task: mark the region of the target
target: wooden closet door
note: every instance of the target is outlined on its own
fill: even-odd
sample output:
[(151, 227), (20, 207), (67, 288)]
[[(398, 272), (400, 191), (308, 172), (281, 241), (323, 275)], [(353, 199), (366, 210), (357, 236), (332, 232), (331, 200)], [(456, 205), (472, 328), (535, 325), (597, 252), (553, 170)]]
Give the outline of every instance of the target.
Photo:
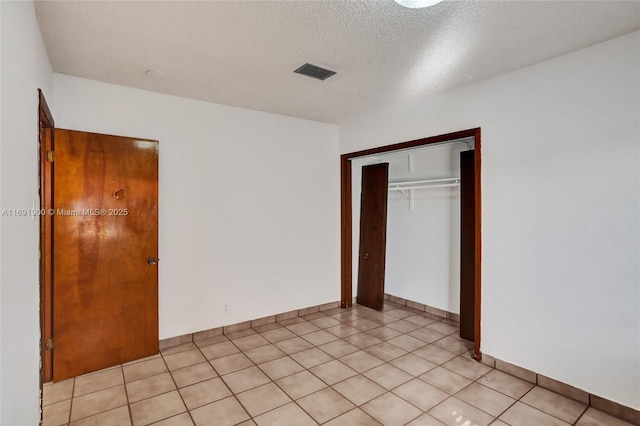
[(376, 310), (382, 310), (384, 295), (386, 240), (388, 184), (388, 163), (363, 166), (362, 171), (362, 181), (360, 221), (359, 257), (357, 303)]
[(474, 150), (460, 152), (461, 185), (461, 230), (460, 281), (460, 337), (472, 341), (475, 337), (475, 301), (476, 297), (475, 290), (475, 244), (476, 240), (475, 229), (475, 164)]
[(53, 225), (53, 379), (57, 381), (148, 356), (158, 353), (158, 272), (157, 268), (158, 234), (158, 142), (75, 131), (56, 129), (54, 142)]

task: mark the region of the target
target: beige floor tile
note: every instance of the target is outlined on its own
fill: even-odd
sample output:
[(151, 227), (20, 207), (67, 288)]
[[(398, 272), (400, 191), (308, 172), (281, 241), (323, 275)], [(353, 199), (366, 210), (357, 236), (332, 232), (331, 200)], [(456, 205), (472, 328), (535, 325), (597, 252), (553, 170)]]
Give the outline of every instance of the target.
[(362, 374), (374, 381), (386, 389), (390, 390), (413, 379), (413, 377), (400, 369), (389, 364), (385, 364), (381, 365)]
[(179, 345), (173, 346), (166, 348), (160, 350), (161, 354), (164, 356), (189, 350), (196, 349), (197, 347), (194, 342), (190, 342)]
[(521, 401), (562, 420), (568, 423), (573, 424), (583, 412), (587, 409), (586, 405), (570, 399), (540, 387), (536, 386), (521, 399)]
[(71, 414), (71, 421), (73, 421), (119, 407), (127, 404), (126, 392), (123, 384), (110, 388), (84, 395), (73, 399)]
[(428, 345), (413, 352), (413, 354), (418, 356), (422, 358), (435, 364), (440, 365), (456, 357), (457, 355), (453, 353), (434, 345)]
[(448, 398), (448, 394), (426, 383), (419, 379), (414, 379), (393, 390), (393, 393), (410, 403), (424, 411), (427, 411)]
[(415, 377), (419, 376), (423, 374), (432, 369), (437, 367), (437, 365), (426, 360), (413, 354), (409, 353), (390, 361), (390, 364), (410, 374)]
[(427, 345), (427, 343), (419, 339), (410, 336), (405, 334), (392, 339), (388, 340), (388, 342), (405, 350), (411, 352)]
[(301, 337), (313, 345), (317, 346), (339, 339), (336, 336), (324, 330), (317, 331), (302, 335)]
[(302, 335), (321, 330), (315, 325), (305, 321), (294, 324), (285, 327), (297, 335)]
[(75, 379), (74, 393), (74, 397), (80, 396), (97, 391), (124, 384), (122, 369), (120, 366), (80, 376)]
[(383, 364), (383, 361), (366, 352), (362, 351), (358, 351), (340, 358), (341, 362), (358, 372), (362, 373), (363, 372), (371, 369)]
[(394, 307), (400, 309), (392, 309), (388, 311), (385, 310), (385, 314), (399, 319), (403, 319), (411, 316), (415, 314), (413, 313), (405, 310), (404, 307), (396, 307), (398, 306)]
[(455, 397), (476, 407), (494, 416), (498, 416), (514, 403), (516, 400), (477, 383), (473, 383), (462, 390), (455, 395)]
[(290, 403), (254, 418), (259, 426), (314, 426), (318, 424), (295, 403)]
[(330, 388), (326, 388), (298, 400), (298, 404), (319, 423), (324, 423), (354, 408), (354, 405), (334, 390)]
[(71, 399), (60, 401), (43, 407), (43, 426), (55, 426), (66, 425), (69, 421), (71, 405)]
[(176, 416), (170, 417), (159, 422), (153, 424), (153, 426), (193, 426), (193, 421), (191, 420), (191, 416), (187, 413), (183, 413)]
[(325, 424), (325, 426), (383, 426), (370, 416), (360, 409), (356, 408), (336, 418)]
[(200, 347), (200, 350), (208, 360), (211, 360), (230, 355), (236, 353), (240, 352), (238, 348), (230, 341), (226, 341), (211, 345)]
[[(420, 416), (406, 425), (407, 426), (444, 426), (444, 423), (441, 422), (428, 414), (422, 414), (424, 415)], [(495, 426), (495, 423), (491, 425)]]
[(352, 327), (342, 324), (336, 326), (328, 328), (325, 330), (336, 336), (342, 338), (350, 336), (356, 334), (360, 333), (360, 331)]
[(171, 371), (182, 368), (192, 365), (201, 363), (207, 361), (198, 348), (190, 350), (169, 355), (163, 357), (168, 367)]
[(358, 373), (344, 364), (337, 360), (333, 360), (309, 369), (313, 374), (329, 385), (332, 385), (355, 375)]
[(344, 312), (338, 313), (329, 316), (339, 321), (344, 324), (344, 323), (348, 323), (353, 321), (359, 318), (354, 311), (348, 311)]
[(297, 316), (289, 318), (282, 320), (278, 320), (277, 322), (282, 325), (286, 327), (290, 325), (301, 323), (305, 323), (306, 321), (302, 318), (301, 318)]
[(256, 426), (256, 424), (252, 419), (248, 420), (238, 424), (237, 426)]
[(504, 394), (513, 398), (519, 399), (535, 386), (531, 383), (497, 370), (493, 370), (477, 380), (477, 382), (481, 384)]
[(359, 348), (360, 349), (364, 349), (378, 344), (383, 341), (378, 338), (366, 333), (362, 333), (352, 335), (344, 338), (343, 340)]
[(130, 408), (134, 426), (147, 425), (176, 415), (186, 411), (186, 408), (177, 390), (163, 394), (134, 403), (130, 404)]
[(620, 419), (611, 416), (598, 410), (591, 408), (589, 408), (579, 420), (576, 424), (576, 426), (632, 426), (632, 423), (626, 422)]
[(261, 364), (265, 362), (285, 356), (287, 355), (279, 349), (274, 344), (270, 344), (263, 346), (249, 350), (243, 353), (252, 360), (256, 364)]
[(370, 415), (385, 426), (402, 426), (423, 413), (418, 409), (392, 393), (386, 393), (381, 396), (363, 405), (361, 408)]
[(264, 333), (264, 332), (282, 328), (284, 327), (280, 324), (276, 322), (271, 322), (273, 323), (268, 323), (263, 325), (257, 326), (252, 327), (252, 329), (259, 333)]
[(406, 351), (398, 347), (387, 342), (383, 342), (376, 345), (364, 349), (366, 352), (386, 362), (388, 362), (394, 359), (406, 354)]
[(70, 423), (71, 426), (102, 426), (106, 425), (113, 426), (131, 426), (131, 422), (129, 410), (127, 406), (124, 406), (111, 410), (92, 416), (81, 419), (75, 422)]
[(401, 335), (402, 333), (386, 326), (381, 327), (366, 331), (366, 335), (367, 334), (377, 338), (382, 341), (386, 341)]
[(301, 366), (291, 358), (287, 356), (280, 358), (259, 365), (259, 368), (274, 381), (301, 371), (305, 369)]
[(335, 358), (337, 358), (359, 351), (359, 348), (346, 342), (342, 340), (337, 340), (319, 346), (320, 349), (329, 354)]
[(205, 362), (180, 369), (172, 371), (171, 374), (178, 388), (180, 388), (213, 378), (217, 376), (216, 372), (208, 362)]
[(214, 359), (209, 362), (214, 368), (219, 375), (223, 375), (237, 371), (254, 365), (254, 363), (242, 353), (237, 353), (223, 357)]
[(322, 318), (326, 317), (327, 316), (320, 312), (312, 312), (312, 313), (304, 315), (301, 315), (301, 319), (302, 318), (307, 321), (311, 321), (315, 319)]
[(232, 340), (233, 343), (242, 351), (244, 351), (266, 345), (270, 343), (266, 338), (259, 334), (251, 335)]
[(407, 334), (413, 337), (423, 341), (427, 343), (432, 343), (445, 337), (445, 335), (437, 332), (433, 330), (426, 328), (420, 328)]
[(421, 315), (416, 314), (405, 318), (403, 319), (406, 321), (413, 323), (422, 327), (437, 322), (437, 320)]
[(291, 402), (291, 399), (277, 386), (273, 383), (270, 383), (254, 388), (236, 395), (240, 402), (252, 417), (254, 417)]
[[(451, 426), (458, 426), (464, 424), (483, 426), (489, 425), (494, 419), (494, 417), (471, 405), (456, 398), (451, 397), (431, 409), (428, 414), (437, 419), (446, 425)], [(544, 422), (537, 425), (540, 426), (544, 425)]]
[(455, 336), (448, 336), (434, 342), (433, 344), (449, 351), (455, 353), (459, 355), (472, 349), (473, 347), (473, 343), (459, 338)]
[(433, 323), (426, 326), (426, 327), (442, 334), (449, 335), (455, 333), (459, 331), (459, 327), (444, 323), (445, 322), (435, 322)]
[(291, 357), (297, 362), (303, 366), (308, 369), (327, 362), (332, 360), (334, 358), (329, 355), (323, 351), (317, 348), (311, 348), (306, 350), (292, 354)]
[(188, 409), (192, 410), (199, 407), (222, 399), (232, 395), (231, 393), (223, 381), (219, 378), (216, 378), (185, 387), (179, 390), (181, 396)]
[(361, 375), (358, 375), (331, 386), (357, 406), (361, 405), (385, 393), (386, 389), (380, 386), (371, 380)]
[(296, 400), (313, 393), (326, 387), (326, 384), (312, 374), (305, 370), (278, 380), (276, 382), (292, 399)]
[(75, 379), (72, 378), (64, 381), (55, 383), (51, 382), (47, 383), (43, 385), (43, 406), (49, 405), (51, 404), (70, 399), (72, 398)]
[(549, 426), (566, 426), (568, 423), (521, 402), (517, 402), (505, 412), (498, 418), (511, 426), (538, 426), (542, 425)]
[[(255, 334), (257, 334), (255, 330), (251, 328), (243, 328), (243, 329), (231, 332), (226, 333), (224, 334), (227, 338), (231, 340), (240, 338)], [(244, 323), (248, 325), (248, 322)]]
[(313, 348), (313, 345), (300, 337), (294, 337), (289, 339), (277, 342), (275, 344), (280, 350), (289, 355), (291, 355), (308, 349)]
[(192, 411), (191, 415), (197, 426), (232, 426), (247, 420), (249, 420), (249, 416), (239, 403), (234, 397), (230, 397), (201, 407)]
[(259, 368), (255, 366), (222, 376), (222, 378), (232, 391), (236, 394), (255, 387), (268, 383), (270, 380)]
[(170, 373), (163, 373), (158, 375), (153, 376), (133, 382), (129, 382), (126, 386), (129, 403), (131, 403), (154, 396), (171, 391), (177, 388)]
[(400, 332), (404, 333), (408, 333), (415, 330), (420, 329), (421, 327), (413, 323), (403, 320), (398, 320), (400, 321), (393, 322), (386, 325), (388, 327)]
[(492, 370), (492, 368), (484, 364), (459, 356), (443, 364), (442, 367), (461, 375), (471, 380), (475, 381)]
[(124, 366), (123, 369), (124, 375), (126, 382), (136, 381), (144, 378), (163, 373), (168, 371), (165, 363), (161, 356), (150, 360)]
[(222, 335), (216, 335), (218, 336), (214, 336), (207, 338), (199, 340), (195, 340), (194, 343), (200, 348), (226, 342), (229, 342), (229, 340), (226, 336)]
[(380, 324), (376, 322), (369, 320), (365, 318), (360, 318), (346, 324), (361, 331), (362, 332), (376, 328), (380, 327)]
[(473, 381), (441, 367), (438, 367), (420, 376), (420, 379), (445, 392), (451, 395), (455, 394), (463, 388), (469, 385)]
[(340, 325), (340, 322), (338, 320), (325, 316), (322, 318), (320, 318), (312, 320), (310, 322), (315, 325), (321, 328), (321, 329), (325, 329), (336, 326)]
[(283, 327), (271, 330), (260, 333), (265, 339), (272, 343), (276, 343), (285, 340), (296, 337), (294, 333), (287, 329)]

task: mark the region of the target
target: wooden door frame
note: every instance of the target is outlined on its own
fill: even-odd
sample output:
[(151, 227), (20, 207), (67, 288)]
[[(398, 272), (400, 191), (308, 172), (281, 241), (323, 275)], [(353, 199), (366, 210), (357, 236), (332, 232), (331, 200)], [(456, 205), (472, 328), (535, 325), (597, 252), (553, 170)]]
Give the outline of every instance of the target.
[(341, 307), (347, 308), (352, 306), (352, 193), (352, 171), (351, 160), (358, 157), (426, 146), (438, 143), (444, 143), (466, 138), (473, 137), (475, 146), (475, 227), (476, 236), (475, 243), (475, 278), (474, 282), (475, 294), (475, 312), (474, 319), (475, 325), (474, 358), (479, 361), (483, 358), (480, 350), (481, 286), (481, 152), (481, 128), (474, 128), (466, 130), (404, 142), (370, 149), (343, 154), (340, 158), (341, 182)]
[(40, 263), (39, 267), (40, 291), (40, 326), (41, 330), (40, 352), (41, 360), (40, 383), (41, 391), (43, 383), (52, 380), (52, 351), (46, 349), (46, 341), (52, 338), (52, 227), (53, 215), (48, 213), (52, 206), (52, 163), (47, 160), (47, 152), (53, 150), (53, 143), (55, 123), (42, 91), (38, 89), (39, 102), (38, 107), (38, 120), (39, 184), (40, 212), (45, 214), (39, 214), (40, 224), (39, 237)]

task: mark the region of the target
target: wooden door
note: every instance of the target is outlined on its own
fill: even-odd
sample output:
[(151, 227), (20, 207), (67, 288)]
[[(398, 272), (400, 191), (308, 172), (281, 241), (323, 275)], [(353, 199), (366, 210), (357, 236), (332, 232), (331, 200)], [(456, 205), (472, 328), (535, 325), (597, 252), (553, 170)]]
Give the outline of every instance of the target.
[(158, 142), (75, 131), (55, 129), (54, 145), (53, 224), (53, 380), (57, 381), (155, 354), (158, 350), (157, 230), (158, 208)]
[(388, 163), (383, 163), (362, 167), (362, 178), (360, 224), (359, 255), (357, 303), (376, 310), (382, 310), (384, 294), (385, 266), (387, 215), (388, 173)]
[(460, 281), (460, 337), (472, 341), (475, 337), (475, 303), (476, 299), (475, 288), (475, 249), (476, 245), (475, 224), (475, 166), (474, 150), (460, 152), (461, 188), (461, 230)]

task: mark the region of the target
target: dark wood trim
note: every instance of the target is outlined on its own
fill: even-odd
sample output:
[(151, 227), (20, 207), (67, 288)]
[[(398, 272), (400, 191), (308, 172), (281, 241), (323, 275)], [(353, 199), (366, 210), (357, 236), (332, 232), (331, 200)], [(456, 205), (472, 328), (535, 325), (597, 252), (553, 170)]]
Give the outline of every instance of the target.
[(474, 171), (475, 173), (474, 179), (475, 191), (475, 308), (474, 312), (475, 318), (474, 357), (477, 361), (482, 361), (482, 355), (480, 347), (481, 337), (481, 269), (482, 265), (481, 261), (482, 247), (481, 222), (482, 224), (481, 193), (481, 131), (479, 127), (474, 135), (475, 157)]
[(348, 153), (341, 155), (341, 303), (341, 307), (349, 307), (352, 303), (352, 222), (351, 199), (352, 195), (351, 184), (351, 159), (364, 156), (414, 148), (433, 144), (447, 142), (465, 138), (474, 137), (475, 149), (475, 186), (476, 196), (475, 200), (477, 213), (475, 221), (476, 239), (475, 266), (476, 270), (475, 287), (476, 293), (475, 308), (475, 337), (474, 356), (477, 360), (481, 360), (480, 342), (480, 323), (481, 285), (481, 150), (481, 128), (464, 130), (375, 148)]
[[(46, 349), (46, 341), (52, 337), (52, 254), (52, 215), (46, 214), (40, 214), (40, 275), (40, 297), (41, 363), (40, 380), (41, 392), (43, 383), (52, 380), (52, 351)], [(47, 212), (52, 206), (52, 163), (47, 161), (47, 151), (53, 150), (54, 120), (43, 93), (38, 88), (38, 95), (39, 99), (38, 110), (39, 185), (40, 207), (41, 211)]]
[[(352, 261), (351, 257), (352, 249), (352, 209), (351, 164), (348, 156), (342, 155), (340, 160), (341, 162), (341, 260), (341, 307), (346, 308), (351, 307), (353, 298), (351, 291), (352, 269)], [(350, 236), (345, 239), (345, 235)]]

